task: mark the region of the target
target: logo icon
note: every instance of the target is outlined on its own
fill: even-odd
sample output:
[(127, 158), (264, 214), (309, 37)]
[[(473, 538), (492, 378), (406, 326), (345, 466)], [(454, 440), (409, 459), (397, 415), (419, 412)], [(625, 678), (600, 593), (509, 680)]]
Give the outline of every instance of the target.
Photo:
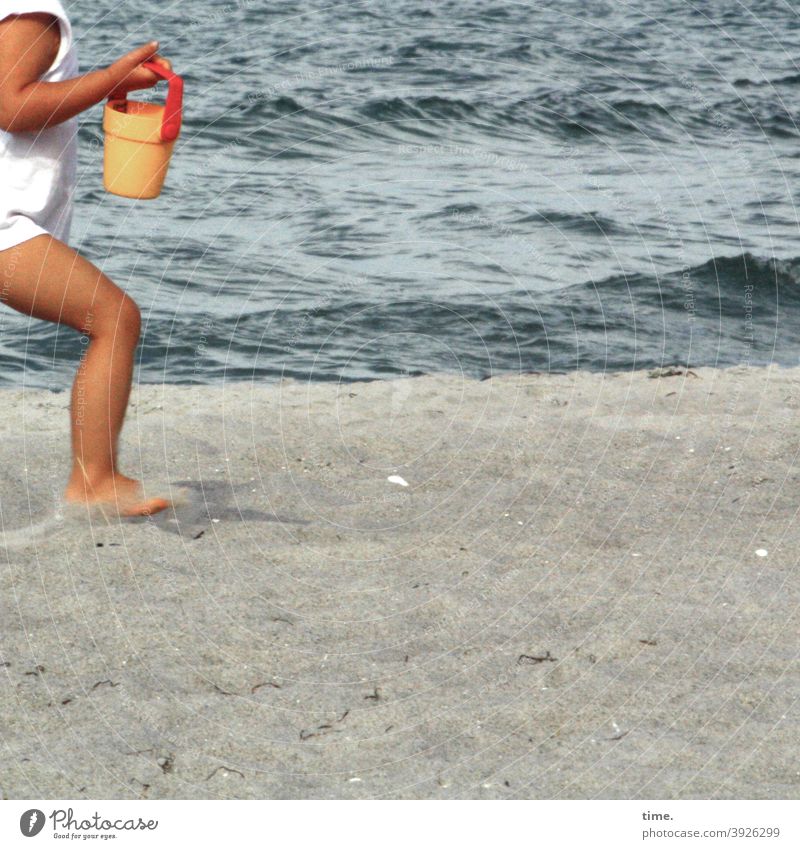
[(45, 825), (45, 815), (40, 809), (31, 809), (22, 814), (20, 821), (20, 829), (23, 835), (30, 837), (38, 835)]

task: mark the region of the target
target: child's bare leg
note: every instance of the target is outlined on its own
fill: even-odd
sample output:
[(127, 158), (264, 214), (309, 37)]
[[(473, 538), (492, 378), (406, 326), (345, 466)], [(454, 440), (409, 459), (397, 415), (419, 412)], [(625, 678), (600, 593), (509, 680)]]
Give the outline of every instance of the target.
[(117, 468), (117, 445), (129, 398), (135, 352), (140, 332), (140, 315), (136, 304), (94, 265), (54, 237), (42, 235), (0, 253), (0, 300), (19, 311), (41, 319), (65, 324), (86, 335), (90, 341), (78, 369), (72, 390), (71, 411), (73, 466), (65, 494), (68, 501), (115, 504), (126, 515), (150, 514), (169, 506), (165, 499), (143, 499), (137, 482), (120, 474)]

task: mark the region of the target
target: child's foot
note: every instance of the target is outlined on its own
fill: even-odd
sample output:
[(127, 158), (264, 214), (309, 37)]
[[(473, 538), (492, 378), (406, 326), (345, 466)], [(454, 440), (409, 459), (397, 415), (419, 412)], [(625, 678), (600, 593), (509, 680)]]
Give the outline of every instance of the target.
[(81, 481), (77, 483), (69, 482), (64, 495), (66, 503), (109, 508), (121, 516), (148, 516), (170, 507), (170, 501), (163, 497), (144, 498), (140, 482), (117, 473), (115, 475), (92, 485)]

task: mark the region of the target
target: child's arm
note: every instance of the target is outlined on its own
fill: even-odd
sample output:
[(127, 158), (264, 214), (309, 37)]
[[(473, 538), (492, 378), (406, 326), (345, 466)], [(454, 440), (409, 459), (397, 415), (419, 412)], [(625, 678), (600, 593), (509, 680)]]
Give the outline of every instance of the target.
[(41, 14), (24, 14), (0, 20), (0, 129), (10, 132), (37, 131), (63, 122), (107, 98), (110, 94), (152, 87), (159, 79), (156, 74), (140, 66), (142, 62), (153, 59), (169, 67), (168, 61), (156, 56), (157, 42), (151, 42), (130, 52), (107, 67), (72, 79), (59, 82), (41, 82), (40, 78), (50, 67), (55, 57), (53, 50), (53, 27), (55, 27), (55, 50), (58, 51), (58, 21), (54, 16)]

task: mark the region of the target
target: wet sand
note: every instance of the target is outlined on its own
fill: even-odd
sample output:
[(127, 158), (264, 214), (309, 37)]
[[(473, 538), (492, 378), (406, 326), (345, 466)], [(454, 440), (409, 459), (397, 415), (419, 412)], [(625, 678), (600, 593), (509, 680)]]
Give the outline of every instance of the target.
[(649, 373), (528, 375), (473, 381), (450, 375), (368, 383), (194, 387), (144, 386), (136, 390), (124, 437), (125, 470), (161, 492), (165, 481), (190, 493), (190, 503), (149, 520), (64, 519), (54, 513), (67, 470), (67, 392), (0, 392), (2, 430), (0, 586), (0, 796), (7, 798), (796, 798), (800, 795), (798, 630), (799, 370), (737, 368), (655, 377)]

